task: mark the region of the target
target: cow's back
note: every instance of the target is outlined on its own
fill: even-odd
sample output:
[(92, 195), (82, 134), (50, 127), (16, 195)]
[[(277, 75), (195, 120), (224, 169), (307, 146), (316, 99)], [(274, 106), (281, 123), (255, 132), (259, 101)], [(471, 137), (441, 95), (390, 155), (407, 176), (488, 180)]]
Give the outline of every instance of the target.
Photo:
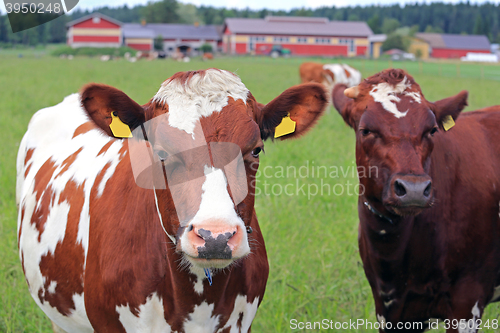
[[(89, 234), (89, 205), (91, 189), (96, 188), (98, 194), (102, 192), (106, 183), (124, 154), (122, 141), (113, 139), (106, 135), (92, 123), (80, 105), (80, 95), (74, 94), (67, 97), (58, 105), (38, 111), (31, 120), (26, 133), (21, 143), (17, 160), (17, 189), (16, 197), (19, 208), (18, 223), (19, 253), (31, 294), (36, 302), (52, 320), (64, 329), (74, 332), (93, 332), (85, 311), (83, 288), (85, 263), (87, 254)], [(100, 173), (99, 182), (94, 182)]]

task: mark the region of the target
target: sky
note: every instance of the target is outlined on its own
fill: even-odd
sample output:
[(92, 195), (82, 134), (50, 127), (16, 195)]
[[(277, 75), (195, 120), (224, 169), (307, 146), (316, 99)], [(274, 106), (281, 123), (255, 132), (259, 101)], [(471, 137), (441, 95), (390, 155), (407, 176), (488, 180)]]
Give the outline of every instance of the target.
[[(183, 3), (191, 3), (198, 6), (202, 5), (218, 7), (234, 8), (243, 9), (248, 7), (252, 9), (257, 9), (288, 10), (295, 8), (315, 8), (323, 6), (330, 6), (334, 5), (338, 7), (359, 5), (363, 6), (376, 4), (387, 5), (398, 3), (402, 5), (406, 3), (416, 3), (414, 2), (424, 3), (435, 2), (430, 0), (332, 0), (266, 0), (177, 0)], [(86, 9), (90, 9), (103, 6), (104, 4), (113, 7), (121, 6), (125, 4), (132, 6), (139, 4), (146, 4), (148, 0), (81, 0), (76, 8)], [(0, 10), (3, 15), (6, 11), (2, 0), (0, 0)], [(446, 0), (438, 2), (453, 3), (462, 2), (459, 0)], [(471, 0), (470, 3), (482, 3), (487, 2), (486, 0)], [(491, 0), (488, 2), (500, 3), (500, 0)]]

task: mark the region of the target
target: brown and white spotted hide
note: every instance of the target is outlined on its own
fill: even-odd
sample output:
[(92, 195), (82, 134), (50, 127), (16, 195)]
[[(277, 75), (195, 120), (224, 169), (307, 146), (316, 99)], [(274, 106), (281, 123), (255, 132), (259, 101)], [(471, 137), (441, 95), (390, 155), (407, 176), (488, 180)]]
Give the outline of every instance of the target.
[[(269, 270), (264, 242), (254, 209), (255, 175), (265, 140), (273, 135), (277, 126), (287, 114), (297, 123), (296, 131), (282, 138), (286, 139), (301, 136), (314, 125), (326, 106), (326, 93), (319, 84), (308, 84), (291, 87), (266, 105), (259, 104), (236, 75), (221, 69), (179, 73), (164, 82), (154, 97), (145, 105), (140, 106), (117, 88), (91, 83), (79, 93), (66, 97), (60, 104), (38, 111), (33, 117), (20, 146), (17, 163), (17, 185), (19, 253), (32, 298), (58, 328), (71, 332), (248, 332), (264, 293)], [(132, 138), (116, 138), (109, 125), (118, 119), (131, 129)]]

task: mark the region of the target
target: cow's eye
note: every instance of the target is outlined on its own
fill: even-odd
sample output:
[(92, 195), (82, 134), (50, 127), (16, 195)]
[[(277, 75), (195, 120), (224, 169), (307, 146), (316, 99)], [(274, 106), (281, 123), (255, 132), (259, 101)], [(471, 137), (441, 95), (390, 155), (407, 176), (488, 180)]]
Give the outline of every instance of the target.
[(260, 147), (256, 147), (256, 148), (252, 150), (251, 154), (254, 158), (258, 158), (258, 157), (260, 153), (263, 149)]
[(438, 129), (439, 128), (435, 127), (431, 129), (429, 133), (432, 137), (438, 130)]
[(364, 136), (366, 136), (370, 134), (372, 132), (368, 129), (365, 128), (361, 130), (361, 134)]

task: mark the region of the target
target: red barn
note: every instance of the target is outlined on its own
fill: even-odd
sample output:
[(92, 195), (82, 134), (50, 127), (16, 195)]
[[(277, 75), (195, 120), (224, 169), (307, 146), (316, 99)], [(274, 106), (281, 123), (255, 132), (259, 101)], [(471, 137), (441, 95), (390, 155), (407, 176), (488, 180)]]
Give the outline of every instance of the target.
[(123, 42), (122, 35), (122, 23), (107, 16), (99, 13), (94, 13), (94, 14), (86, 16), (68, 23), (67, 44), (73, 47), (81, 47), (85, 46), (92, 47), (117, 47), (121, 46)]
[(367, 55), (369, 43), (368, 37), (373, 34), (366, 22), (340, 21), (330, 21), (326, 18), (296, 17), (277, 17), (269, 16), (264, 19), (232, 18), (226, 19), (223, 31), (223, 51), (229, 54), (268, 54), (275, 48), (289, 49), (293, 55), (316, 56), (363, 56)]
[(195, 56), (199, 54), (201, 46), (205, 44), (210, 44), (215, 52), (219, 49), (221, 41), (220, 33), (214, 25), (165, 24), (161, 23), (156, 24), (122, 23), (107, 16), (99, 13), (94, 13), (68, 23), (67, 44), (73, 47), (113, 47), (128, 46), (134, 49), (144, 51), (154, 51), (154, 40), (159, 37), (163, 38), (164, 47), (164, 51), (170, 54), (177, 52), (181, 52), (189, 56)]
[(467, 53), (484, 53), (491, 54), (490, 43), (487, 37), (483, 35), (462, 35), (450, 34), (428, 33), (416, 33), (416, 37), (429, 43), (431, 49), (430, 56), (436, 58), (458, 58), (466, 56)]

